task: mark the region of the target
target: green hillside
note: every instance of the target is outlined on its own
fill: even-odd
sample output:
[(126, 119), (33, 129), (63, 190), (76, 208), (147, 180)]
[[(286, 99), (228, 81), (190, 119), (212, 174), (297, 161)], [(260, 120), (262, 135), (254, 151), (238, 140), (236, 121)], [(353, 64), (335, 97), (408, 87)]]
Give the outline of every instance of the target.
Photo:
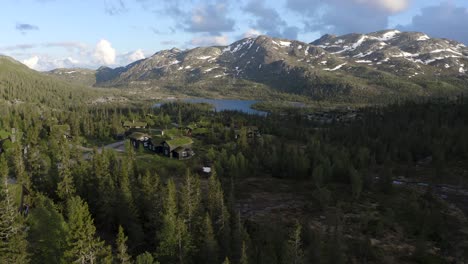
[(72, 105), (76, 105), (90, 103), (92, 99), (104, 95), (104, 92), (91, 88), (66, 82), (30, 69), (26, 66), (6, 56), (0, 56), (0, 100), (10, 104), (33, 103), (56, 108), (68, 107)]

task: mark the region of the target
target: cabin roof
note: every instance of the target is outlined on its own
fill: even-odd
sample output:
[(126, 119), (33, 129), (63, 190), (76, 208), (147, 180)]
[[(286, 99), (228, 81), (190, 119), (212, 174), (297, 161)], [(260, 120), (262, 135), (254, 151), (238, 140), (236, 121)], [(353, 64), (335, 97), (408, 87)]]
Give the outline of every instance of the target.
[(147, 125), (147, 123), (146, 122), (130, 121), (125, 121), (123, 125), (125, 127), (146, 127)]
[(148, 137), (149, 139), (149, 135), (145, 133), (138, 132), (134, 132), (128, 137), (135, 140), (141, 140), (145, 137)]
[(166, 140), (165, 142), (171, 149), (175, 149), (182, 146), (189, 145), (193, 143), (192, 139), (188, 137), (178, 137), (170, 140)]

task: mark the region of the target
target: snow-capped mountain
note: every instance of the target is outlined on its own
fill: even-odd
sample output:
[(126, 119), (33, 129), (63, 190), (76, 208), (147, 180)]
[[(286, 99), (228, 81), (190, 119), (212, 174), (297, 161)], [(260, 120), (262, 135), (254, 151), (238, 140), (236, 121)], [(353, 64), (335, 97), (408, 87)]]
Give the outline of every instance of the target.
[(414, 32), (401, 32), (397, 30), (388, 30), (372, 33), (367, 35), (359, 34), (351, 34), (338, 37), (330, 35), (326, 35), (310, 44), (321, 47), (333, 54), (344, 57), (356, 63), (363, 63), (381, 70), (386, 70), (399, 75), (403, 75), (406, 69), (401, 70), (397, 68), (390, 69), (397, 66), (402, 60), (413, 63), (414, 71), (414, 75), (425, 74), (423, 65), (434, 67), (431, 72), (435, 71), (441, 73), (441, 72), (465, 74), (468, 67), (467, 61), (468, 55), (468, 48), (463, 44), (452, 40), (431, 38), (424, 33)]
[(231, 87), (260, 84), (276, 90), (320, 98), (325, 97), (355, 95), (369, 97), (382, 94), (417, 95), (429, 95), (435, 90), (440, 93), (441, 88), (455, 93), (467, 88), (468, 81), (468, 48), (461, 43), (452, 40), (432, 38), (423, 33), (413, 32), (402, 32), (395, 30), (386, 30), (367, 34), (352, 34), (341, 36), (326, 35), (311, 43), (262, 36), (243, 39), (226, 46), (201, 47), (188, 50), (171, 49), (158, 52), (150, 57), (116, 69), (102, 67), (96, 71), (96, 86), (149, 87), (183, 87), (188, 89), (193, 86), (210, 89), (229, 83)]

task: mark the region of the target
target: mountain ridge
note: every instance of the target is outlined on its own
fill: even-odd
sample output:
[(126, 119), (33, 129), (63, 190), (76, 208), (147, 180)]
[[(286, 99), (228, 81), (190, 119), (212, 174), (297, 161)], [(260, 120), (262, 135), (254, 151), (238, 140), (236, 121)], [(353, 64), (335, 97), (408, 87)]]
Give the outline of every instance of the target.
[(370, 98), (381, 95), (424, 96), (444, 92), (454, 93), (463, 91), (468, 83), (468, 49), (464, 44), (452, 40), (432, 38), (422, 32), (401, 32), (397, 30), (385, 30), (364, 34), (353, 33), (341, 36), (325, 35), (310, 43), (262, 35), (254, 38), (245, 38), (226, 46), (199, 47), (185, 50), (175, 48), (159, 51), (149, 57), (115, 69), (104, 67), (97, 69), (95, 86), (108, 87), (178, 87), (204, 89), (219, 89), (215, 86), (227, 84), (234, 89), (248, 85), (263, 85), (277, 91), (302, 95), (317, 99), (330, 98), (363, 97)]

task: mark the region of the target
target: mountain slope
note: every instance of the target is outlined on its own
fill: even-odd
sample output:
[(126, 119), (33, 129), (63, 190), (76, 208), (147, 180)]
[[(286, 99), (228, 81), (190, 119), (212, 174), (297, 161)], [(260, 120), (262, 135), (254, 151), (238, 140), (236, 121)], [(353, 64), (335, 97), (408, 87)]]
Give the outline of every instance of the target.
[(96, 82), (96, 75), (95, 77), (96, 72), (95, 70), (80, 68), (59, 68), (51, 71), (45, 72), (45, 74), (56, 77), (56, 78), (69, 82), (81, 85), (90, 86), (94, 85)]
[(69, 83), (30, 69), (26, 66), (15, 60), (9, 57), (4, 56), (0, 56), (0, 102), (10, 104), (30, 103), (43, 105), (55, 108), (61, 108), (82, 103), (88, 103), (93, 99), (104, 93), (88, 87), (71, 84)]
[(438, 95), (458, 93), (464, 90), (468, 81), (467, 71), (468, 67), (468, 49), (461, 43), (443, 39), (433, 39), (422, 33), (388, 30), (365, 34), (351, 34), (339, 37), (327, 35), (311, 43), (262, 36), (240, 40), (228, 46), (218, 46), (198, 48), (187, 50), (172, 49), (158, 52), (150, 57), (116, 69), (102, 67), (96, 71), (96, 86), (141, 87), (154, 87), (179, 90), (188, 93), (194, 90), (236, 91), (241, 93), (249, 87), (266, 87), (271, 90), (308, 96), (317, 99), (344, 99), (371, 100), (377, 98)]
[[(425, 74), (424, 70), (442, 75), (448, 75), (465, 74), (468, 67), (467, 59), (468, 53), (468, 48), (463, 44), (451, 40), (431, 38), (424, 33), (414, 32), (401, 32), (397, 30), (388, 30), (372, 33), (367, 35), (359, 34), (350, 34), (338, 37), (330, 35), (326, 35), (310, 44), (321, 47), (333, 54), (345, 57), (352, 61), (369, 65), (379, 69), (388, 71), (400, 76), (404, 76), (410, 78), (420, 74)], [(399, 69), (395, 66), (403, 62), (408, 64), (407, 69)], [(412, 75), (407, 76), (409, 68), (413, 68)]]

